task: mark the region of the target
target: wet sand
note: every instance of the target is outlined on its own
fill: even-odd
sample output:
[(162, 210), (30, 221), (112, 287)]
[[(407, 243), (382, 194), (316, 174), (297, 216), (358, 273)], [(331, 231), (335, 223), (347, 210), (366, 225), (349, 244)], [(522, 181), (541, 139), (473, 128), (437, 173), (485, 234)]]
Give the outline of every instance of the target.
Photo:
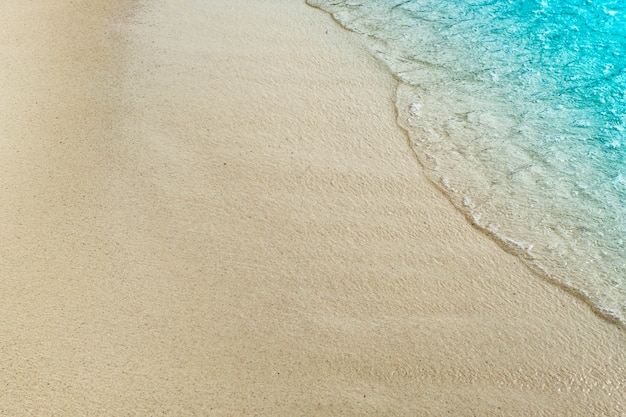
[(147, 2), (113, 1), (104, 6), (83, 0), (7, 1), (0, 3), (0, 89), (0, 231), (0, 415), (194, 415), (437, 416), (622, 415), (626, 406), (626, 333), (593, 314), (585, 304), (535, 275), (476, 229), (426, 180), (404, 134), (395, 123), (394, 80), (353, 35), (340, 29), (328, 16), (298, 0), (175, 0)]

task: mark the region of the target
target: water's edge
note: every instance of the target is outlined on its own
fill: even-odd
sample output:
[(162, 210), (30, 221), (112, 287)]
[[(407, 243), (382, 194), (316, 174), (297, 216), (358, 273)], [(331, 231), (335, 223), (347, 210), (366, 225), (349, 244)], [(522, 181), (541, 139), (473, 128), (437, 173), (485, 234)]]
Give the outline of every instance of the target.
[[(597, 317), (626, 331), (626, 319), (622, 318), (618, 312), (609, 310), (593, 300), (593, 296), (578, 288), (550, 275), (533, 257), (523, 242), (519, 242), (499, 234), (487, 225), (481, 224), (472, 212), (470, 204), (464, 196), (455, 192), (454, 188), (442, 180), (441, 174), (434, 169), (436, 163), (426, 152), (422, 153), (417, 145), (417, 139), (411, 136), (411, 126), (409, 126), (411, 107), (413, 100), (407, 99), (411, 94), (406, 92), (415, 88), (395, 72), (370, 44), (363, 42), (370, 54), (378, 60), (392, 77), (396, 83), (394, 104), (396, 123), (407, 139), (407, 144), (417, 163), (427, 179), (452, 205), (467, 221), (471, 226), (491, 239), (503, 250), (519, 259), (525, 267), (536, 276), (585, 303)], [(356, 35), (367, 36), (346, 26), (331, 12), (319, 6), (312, 4), (311, 0), (305, 0), (306, 5), (327, 14), (339, 27)], [(426, 125), (425, 131), (429, 130)]]

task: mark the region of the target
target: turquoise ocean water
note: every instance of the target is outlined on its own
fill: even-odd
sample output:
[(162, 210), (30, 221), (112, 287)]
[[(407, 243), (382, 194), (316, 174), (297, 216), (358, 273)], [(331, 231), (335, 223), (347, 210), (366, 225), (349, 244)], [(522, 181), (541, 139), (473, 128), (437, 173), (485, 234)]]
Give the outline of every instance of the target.
[(398, 121), (407, 131), (428, 176), (448, 194), (455, 205), (467, 214), (468, 218), (541, 274), (584, 297), (597, 311), (626, 325), (626, 3), (612, 0), (308, 0), (309, 4), (330, 12), (343, 26), (364, 36), (374, 54), (384, 61), (400, 82), (397, 94)]

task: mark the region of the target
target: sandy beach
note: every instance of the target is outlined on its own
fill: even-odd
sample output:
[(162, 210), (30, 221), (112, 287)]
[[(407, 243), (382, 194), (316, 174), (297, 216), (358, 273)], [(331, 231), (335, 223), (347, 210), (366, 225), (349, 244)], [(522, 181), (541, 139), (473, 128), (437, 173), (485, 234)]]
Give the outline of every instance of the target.
[(86, 0), (8, 1), (0, 2), (0, 145), (0, 416), (37, 416), (621, 416), (626, 414), (626, 332), (596, 316), (586, 304), (536, 275), (468, 222), (424, 176), (405, 134), (395, 123), (394, 79), (353, 34), (342, 29), (329, 16), (299, 0), (175, 0), (90, 2)]

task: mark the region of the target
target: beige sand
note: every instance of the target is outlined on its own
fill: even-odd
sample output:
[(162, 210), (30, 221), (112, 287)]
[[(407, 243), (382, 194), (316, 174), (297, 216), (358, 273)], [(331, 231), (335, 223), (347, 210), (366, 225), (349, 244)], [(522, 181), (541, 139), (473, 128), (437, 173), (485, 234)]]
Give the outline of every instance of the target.
[(626, 411), (626, 337), (623, 331), (595, 316), (585, 304), (537, 277), (466, 222), (425, 179), (403, 133), (394, 125), (393, 80), (352, 35), (339, 28), (329, 17), (297, 0), (193, 0), (92, 2), (87, 0), (0, 1), (0, 231), (0, 415), (15, 416), (228, 416), (365, 416), (436, 416), (623, 415)]

